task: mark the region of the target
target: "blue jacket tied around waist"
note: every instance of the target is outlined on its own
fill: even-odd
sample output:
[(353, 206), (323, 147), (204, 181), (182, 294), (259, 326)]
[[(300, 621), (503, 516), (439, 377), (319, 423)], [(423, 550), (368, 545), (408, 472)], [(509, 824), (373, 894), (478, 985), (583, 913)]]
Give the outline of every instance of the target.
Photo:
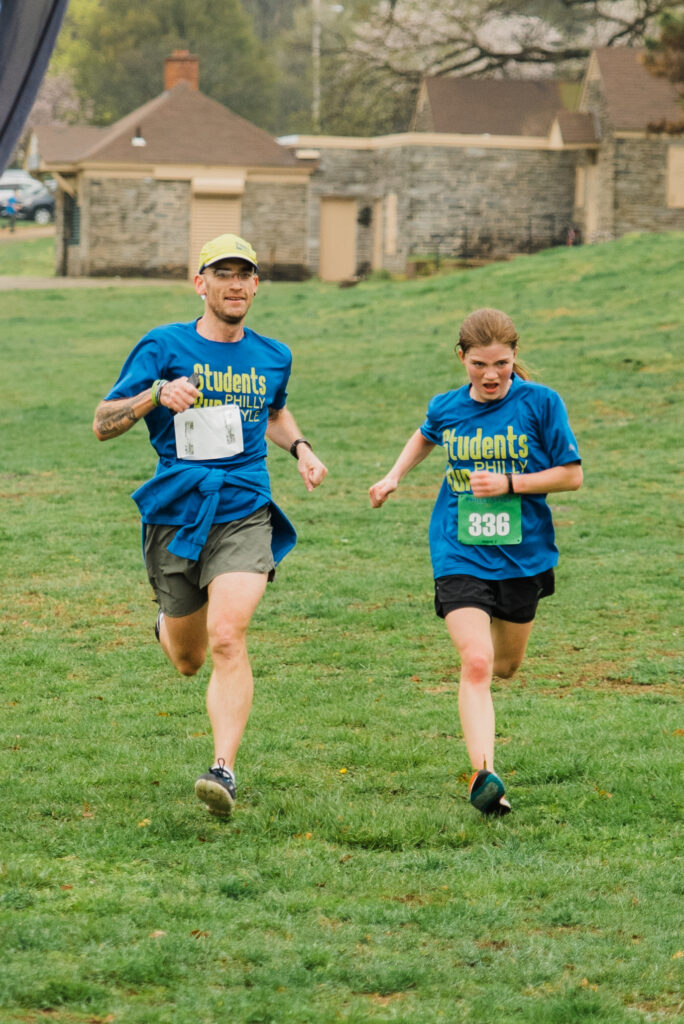
[(156, 475), (135, 491), (132, 496), (140, 511), (143, 522), (153, 521), (162, 509), (177, 499), (197, 490), (203, 498), (194, 522), (180, 526), (168, 549), (172, 554), (194, 561), (198, 559), (205, 544), (216, 513), (222, 486), (242, 487), (263, 497), (270, 506), (272, 526), (272, 539), (271, 544), (274, 560), (277, 565), (295, 545), (297, 536), (292, 523), (271, 499), (270, 484), (266, 468), (256, 474), (251, 466), (249, 475), (200, 464), (194, 465), (187, 462), (176, 462), (166, 465), (160, 462)]

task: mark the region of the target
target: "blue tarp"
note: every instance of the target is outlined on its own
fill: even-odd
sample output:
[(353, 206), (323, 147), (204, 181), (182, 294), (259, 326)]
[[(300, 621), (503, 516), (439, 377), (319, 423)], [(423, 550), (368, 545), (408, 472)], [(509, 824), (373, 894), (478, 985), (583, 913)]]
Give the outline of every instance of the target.
[(32, 107), (49, 61), (69, 0), (0, 0), (0, 173), (4, 169), (19, 138)]

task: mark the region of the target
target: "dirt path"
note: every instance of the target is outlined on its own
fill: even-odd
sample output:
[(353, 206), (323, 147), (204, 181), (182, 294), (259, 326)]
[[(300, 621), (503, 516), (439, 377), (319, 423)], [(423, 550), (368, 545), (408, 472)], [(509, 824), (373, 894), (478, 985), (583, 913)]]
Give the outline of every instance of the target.
[(33, 277), (26, 275), (0, 275), (0, 291), (17, 290), (33, 290), (119, 287), (140, 287), (165, 286), (183, 284), (180, 280), (175, 280), (151, 278), (109, 277), (84, 278), (66, 277)]
[(55, 231), (54, 225), (49, 225), (41, 226), (37, 225), (25, 226), (19, 224), (14, 232), (10, 231), (7, 225), (0, 227), (0, 244), (23, 241), (36, 238), (50, 237), (54, 237)]

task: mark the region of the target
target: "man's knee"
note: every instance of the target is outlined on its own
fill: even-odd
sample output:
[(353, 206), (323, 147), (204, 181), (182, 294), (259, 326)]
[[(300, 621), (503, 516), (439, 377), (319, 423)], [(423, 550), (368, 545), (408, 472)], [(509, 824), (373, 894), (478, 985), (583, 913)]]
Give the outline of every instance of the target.
[(209, 645), (213, 659), (232, 660), (243, 655), (246, 644), (246, 631), (241, 625), (229, 620), (222, 620), (211, 628), (209, 634)]

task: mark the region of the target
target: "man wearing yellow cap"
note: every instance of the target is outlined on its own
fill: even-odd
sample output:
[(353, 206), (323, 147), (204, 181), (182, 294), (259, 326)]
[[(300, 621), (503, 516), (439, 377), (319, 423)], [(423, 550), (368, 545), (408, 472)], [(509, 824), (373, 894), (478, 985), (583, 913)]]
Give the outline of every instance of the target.
[(252, 331), (243, 324), (258, 288), (258, 260), (252, 245), (235, 235), (225, 234), (205, 243), (193, 287), (204, 302), (204, 315), (188, 323), (173, 323), (153, 329), (132, 349), (113, 388), (96, 408), (93, 429), (99, 441), (118, 437), (144, 417), (158, 460), (155, 476), (133, 494), (142, 516), (146, 569), (160, 607), (155, 632), (165, 654), (182, 675), (195, 675), (211, 651), (213, 666), (207, 693), (207, 707), (214, 737), (214, 764), (195, 783), (195, 792), (213, 814), (230, 815), (235, 801), (235, 759), (251, 708), (253, 683), (246, 647), (246, 633), (253, 614), (278, 563), (296, 542), (295, 530), (272, 499), (266, 463), (266, 438), (292, 454), (308, 492), (324, 480), (327, 470), (300, 431), (285, 402), (292, 358), (286, 345)]

